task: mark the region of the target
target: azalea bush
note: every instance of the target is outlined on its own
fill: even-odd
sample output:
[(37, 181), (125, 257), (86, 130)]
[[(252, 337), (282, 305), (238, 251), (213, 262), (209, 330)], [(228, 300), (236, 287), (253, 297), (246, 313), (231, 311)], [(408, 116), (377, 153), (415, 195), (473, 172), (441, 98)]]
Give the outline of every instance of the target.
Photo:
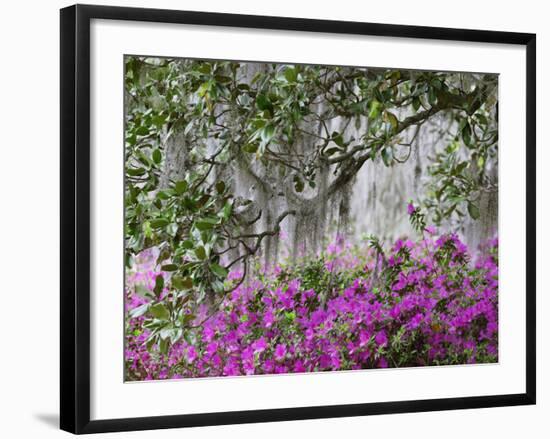
[[(127, 272), (126, 293), (126, 380), (172, 379), (176, 378), (331, 371), (376, 368), (424, 366), (496, 362), (498, 357), (498, 242), (496, 238), (471, 251), (455, 234), (437, 235), (433, 228), (421, 226), (423, 238), (418, 240), (400, 239), (387, 249), (373, 237), (354, 245), (339, 237), (316, 256), (279, 264), (269, 271), (257, 263), (253, 274), (246, 277), (237, 268), (229, 273), (223, 284), (229, 292), (218, 304), (194, 304), (192, 291), (185, 297), (172, 295), (168, 287), (170, 273), (160, 269), (156, 263), (159, 251), (151, 247), (137, 255)], [(409, 207), (409, 214), (414, 218), (415, 208)]]
[[(497, 232), (498, 192), (498, 75), (460, 72), (416, 71), (386, 68), (303, 65), (130, 56), (125, 57), (125, 342), (126, 380), (141, 380), (460, 364), (497, 361), (498, 249), (496, 239), (478, 246)], [(359, 240), (361, 230), (377, 234), (384, 242), (371, 235)], [(472, 244), (468, 249), (455, 232)], [(390, 242), (412, 231), (414, 235)]]

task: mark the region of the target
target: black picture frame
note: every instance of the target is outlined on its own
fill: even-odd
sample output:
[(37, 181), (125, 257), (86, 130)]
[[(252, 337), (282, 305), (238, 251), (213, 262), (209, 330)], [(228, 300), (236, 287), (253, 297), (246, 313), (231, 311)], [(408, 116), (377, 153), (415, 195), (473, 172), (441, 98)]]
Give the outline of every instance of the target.
[[(536, 404), (535, 300), (536, 272), (536, 233), (535, 229), (536, 203), (535, 171), (536, 149), (536, 38), (534, 34), (351, 22), (167, 10), (81, 5), (74, 5), (61, 10), (61, 59), (60, 66), (61, 110), (60, 115), (61, 145), (61, 232), (60, 311), (61, 315), (60, 425), (62, 429), (76, 434), (165, 428), (355, 416)], [(487, 396), (401, 401), (214, 413), (188, 414), (118, 419), (90, 420), (90, 411), (90, 135), (90, 23), (92, 19), (119, 20), (298, 31), (408, 38), (521, 45), (526, 47), (526, 145), (527, 149), (526, 240), (526, 358), (526, 393)]]

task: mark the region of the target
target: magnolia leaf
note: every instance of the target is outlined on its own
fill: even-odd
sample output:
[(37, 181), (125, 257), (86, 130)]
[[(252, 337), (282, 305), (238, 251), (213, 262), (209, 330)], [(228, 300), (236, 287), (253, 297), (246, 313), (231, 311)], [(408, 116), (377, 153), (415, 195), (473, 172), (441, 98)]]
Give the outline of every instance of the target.
[(210, 265), (210, 267), (211, 271), (218, 277), (221, 279), (225, 279), (228, 273), (227, 269), (226, 269), (218, 264), (214, 263)]
[(169, 320), (170, 316), (170, 314), (168, 310), (165, 306), (165, 305), (161, 303), (158, 303), (151, 306), (150, 305), (149, 311), (153, 317), (157, 318), (161, 320)]
[(159, 149), (155, 149), (152, 154), (152, 158), (153, 160), (156, 164), (160, 164), (160, 163), (162, 159), (162, 154), (160, 150)]
[(479, 219), (480, 215), (480, 213), (479, 209), (474, 203), (470, 202), (469, 201), (467, 206), (468, 212), (471, 218), (475, 220)]
[(297, 78), (297, 73), (295, 69), (296, 68), (292, 68), (288, 67), (284, 72), (285, 79), (290, 83), (292, 83), (296, 82)]
[(391, 165), (393, 158), (393, 154), (391, 148), (387, 147), (381, 150), (381, 156), (385, 166), (389, 167)]
[(174, 189), (178, 195), (180, 195), (187, 191), (188, 185), (187, 181), (183, 180), (176, 182)]
[(173, 264), (168, 264), (161, 266), (162, 271), (168, 271), (166, 272), (172, 271), (176, 271), (177, 269), (177, 265)]
[(181, 247), (184, 249), (192, 249), (194, 246), (193, 242), (190, 240), (186, 240), (181, 243)]
[(139, 317), (143, 315), (148, 311), (150, 304), (146, 303), (130, 310), (129, 314), (131, 318), (135, 318)]
[(397, 131), (399, 122), (398, 121), (397, 117), (392, 113), (388, 111), (386, 111), (385, 114), (387, 120), (390, 124), (394, 132)]
[(203, 260), (206, 258), (206, 251), (204, 247), (202, 246), (201, 246), (196, 249), (195, 248), (195, 253), (198, 259)]
[(228, 220), (230, 218), (232, 211), (233, 204), (229, 201), (227, 201), (224, 206), (222, 211), (221, 214), (224, 220)]
[(267, 144), (271, 141), (273, 137), (275, 132), (275, 128), (273, 125), (269, 124), (262, 129), (261, 134), (261, 138), (264, 143)]
[(266, 95), (262, 94), (258, 94), (256, 98), (256, 104), (259, 110), (269, 110), (271, 107), (271, 103)]
[(131, 168), (127, 167), (126, 170), (127, 174), (130, 176), (141, 176), (145, 174), (146, 172), (147, 171), (143, 168)]
[(184, 278), (177, 276), (175, 276), (171, 278), (172, 286), (178, 290), (185, 290), (189, 289), (193, 287), (193, 280), (189, 277)]
[(299, 193), (303, 191), (304, 187), (304, 183), (302, 179), (299, 176), (295, 175), (293, 179), (295, 190)]
[(211, 230), (214, 226), (215, 225), (210, 222), (204, 221), (198, 221), (195, 223), (195, 227), (199, 230), (202, 231)]
[(344, 140), (342, 134), (339, 134), (341, 133), (335, 131), (335, 132), (332, 133), (332, 141), (337, 145), (340, 147), (344, 147)]
[(169, 220), (165, 218), (155, 218), (157, 219), (152, 219), (150, 222), (151, 227), (156, 228), (161, 228), (166, 226), (169, 224)]
[(159, 345), (159, 349), (162, 354), (167, 354), (169, 345), (168, 340), (169, 339), (161, 339)]
[(370, 119), (375, 119), (379, 114), (379, 110), (381, 105), (380, 102), (375, 99), (370, 102), (369, 107), (370, 109), (368, 117)]
[(256, 153), (258, 150), (258, 145), (253, 143), (248, 143), (243, 146), (243, 151), (247, 152), (248, 153)]
[(149, 129), (145, 126), (141, 126), (137, 128), (135, 132), (136, 134), (141, 136), (145, 136), (149, 134)]
[(462, 133), (462, 138), (466, 146), (471, 146), (471, 139), (472, 133), (470, 125), (467, 121), (462, 129), (461, 135)]
[(161, 294), (164, 287), (164, 277), (160, 274), (156, 276), (154, 290), (153, 290), (155, 294), (157, 297)]

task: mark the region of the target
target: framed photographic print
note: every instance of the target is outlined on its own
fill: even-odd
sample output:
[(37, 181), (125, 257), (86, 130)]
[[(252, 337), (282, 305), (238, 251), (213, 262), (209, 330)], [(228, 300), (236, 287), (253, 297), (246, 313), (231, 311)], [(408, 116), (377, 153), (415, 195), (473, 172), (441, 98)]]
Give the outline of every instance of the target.
[(61, 429), (84, 433), (535, 404), (535, 40), (533, 34), (163, 10), (76, 5), (61, 10)]

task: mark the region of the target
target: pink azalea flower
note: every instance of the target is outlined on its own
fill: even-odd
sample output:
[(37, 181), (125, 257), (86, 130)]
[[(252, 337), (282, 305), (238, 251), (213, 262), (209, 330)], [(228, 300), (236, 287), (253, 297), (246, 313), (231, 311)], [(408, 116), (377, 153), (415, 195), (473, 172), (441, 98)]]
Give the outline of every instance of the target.
[(191, 346), (189, 346), (187, 350), (186, 357), (188, 362), (191, 364), (197, 359), (198, 355), (197, 351), (196, 351), (195, 347)]
[(380, 346), (386, 346), (388, 341), (387, 335), (385, 331), (383, 330), (382, 330), (378, 332), (377, 333), (375, 337), (375, 342)]
[(287, 350), (286, 351), (286, 346), (282, 344), (277, 344), (277, 345), (274, 352), (275, 358), (277, 361), (281, 361), (285, 358)]
[(267, 347), (267, 344), (264, 337), (261, 337), (252, 344), (252, 347), (255, 353), (260, 353), (265, 351)]

